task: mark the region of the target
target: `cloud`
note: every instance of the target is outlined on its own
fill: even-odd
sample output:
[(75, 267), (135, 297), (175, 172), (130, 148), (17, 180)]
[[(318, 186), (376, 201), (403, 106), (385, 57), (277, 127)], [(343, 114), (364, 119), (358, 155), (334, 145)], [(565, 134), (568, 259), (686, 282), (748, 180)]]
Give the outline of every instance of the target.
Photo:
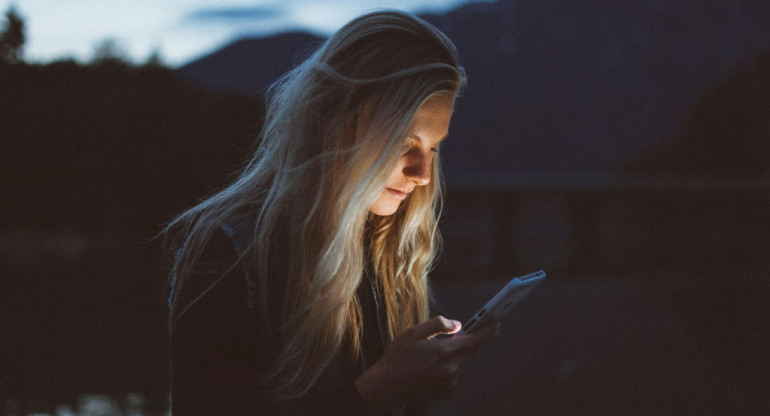
[(278, 7), (272, 7), (264, 6), (262, 7), (223, 7), (205, 8), (199, 9), (187, 15), (186, 20), (198, 23), (209, 22), (225, 22), (229, 23), (238, 22), (249, 22), (274, 19), (284, 16), (286, 12)]

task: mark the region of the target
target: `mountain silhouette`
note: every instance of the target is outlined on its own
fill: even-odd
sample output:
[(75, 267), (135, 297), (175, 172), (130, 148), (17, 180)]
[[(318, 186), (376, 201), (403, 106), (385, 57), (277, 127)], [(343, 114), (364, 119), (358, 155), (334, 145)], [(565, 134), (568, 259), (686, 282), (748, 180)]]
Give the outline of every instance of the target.
[(217, 92), (236, 92), (261, 95), (272, 82), (301, 62), (304, 57), (313, 51), (324, 38), (300, 32), (289, 32), (266, 38), (254, 38), (238, 40), (211, 54), (181, 67), (177, 72), (188, 80)]
[[(466, 5), (447, 13), (422, 16), (446, 33), (456, 44), (469, 81), (458, 102), (449, 138), (441, 152), (449, 183), (477, 184), (481, 181), (546, 180), (581, 178), (610, 175), (633, 156), (671, 141), (700, 92), (737, 64), (752, 60), (770, 48), (770, 4), (763, 0), (720, 1), (716, 0), (667, 2), (657, 0), (572, 2), (568, 1), (504, 0)], [(267, 86), (304, 57), (320, 39), (309, 34), (289, 33), (268, 38), (242, 40), (178, 69), (185, 78), (208, 88), (262, 94)]]

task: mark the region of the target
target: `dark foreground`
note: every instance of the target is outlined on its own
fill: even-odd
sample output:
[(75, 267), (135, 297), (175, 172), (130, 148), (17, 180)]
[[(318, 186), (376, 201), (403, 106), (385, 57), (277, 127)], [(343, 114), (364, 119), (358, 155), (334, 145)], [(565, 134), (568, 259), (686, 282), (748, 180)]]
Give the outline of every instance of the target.
[[(770, 361), (766, 352), (770, 346), (770, 306), (767, 301), (770, 287), (765, 280), (746, 281), (745, 276), (730, 276), (735, 279), (744, 278), (743, 283), (714, 283), (716, 279), (655, 279), (654, 283), (638, 281), (546, 281), (504, 319), (500, 337), (479, 353), (458, 384), (454, 399), (447, 403), (435, 403), (434, 415), (744, 415), (770, 415)], [(474, 284), (451, 282), (436, 284), (436, 292), (446, 315), (461, 319), (470, 317), (505, 281)]]
[[(516, 415), (770, 415), (770, 361), (766, 353), (770, 344), (770, 287), (763, 273), (739, 273), (724, 280), (712, 277), (690, 276), (617, 278), (604, 276), (600, 279), (551, 277), (527, 297), (504, 320), (499, 338), (479, 352), (458, 383), (455, 396), (451, 401), (432, 403), (430, 414), (451, 416)], [(148, 391), (146, 385), (135, 390), (82, 391), (79, 397), (69, 397), (66, 404), (38, 391), (38, 403), (16, 404), (6, 398), (2, 415), (46, 414), (59, 415), (167, 415), (167, 397), (161, 386), (167, 369), (160, 363), (154, 371), (160, 381)], [(463, 281), (455, 279), (436, 279), (434, 287), (439, 305), (435, 312), (457, 320), (466, 320), (504, 284), (505, 280)], [(129, 378), (131, 372), (101, 369), (118, 374), (110, 379)], [(110, 353), (114, 361), (122, 360)]]

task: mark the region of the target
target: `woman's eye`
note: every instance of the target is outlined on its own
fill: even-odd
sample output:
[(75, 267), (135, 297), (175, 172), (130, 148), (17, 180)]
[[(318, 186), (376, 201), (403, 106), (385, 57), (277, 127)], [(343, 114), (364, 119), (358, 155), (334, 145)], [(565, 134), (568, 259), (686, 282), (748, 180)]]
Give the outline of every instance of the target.
[(438, 151), (436, 147), (433, 147), (429, 149), (431, 150), (431, 151), (435, 153), (439, 152)]

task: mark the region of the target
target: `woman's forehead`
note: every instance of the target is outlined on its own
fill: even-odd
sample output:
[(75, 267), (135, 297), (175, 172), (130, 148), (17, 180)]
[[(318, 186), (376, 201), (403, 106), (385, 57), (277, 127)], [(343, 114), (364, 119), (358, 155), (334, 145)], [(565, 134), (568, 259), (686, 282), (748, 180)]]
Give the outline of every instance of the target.
[(409, 135), (419, 140), (432, 143), (436, 143), (446, 138), (453, 110), (454, 100), (453, 96), (440, 95), (429, 98), (417, 111), (409, 129)]

